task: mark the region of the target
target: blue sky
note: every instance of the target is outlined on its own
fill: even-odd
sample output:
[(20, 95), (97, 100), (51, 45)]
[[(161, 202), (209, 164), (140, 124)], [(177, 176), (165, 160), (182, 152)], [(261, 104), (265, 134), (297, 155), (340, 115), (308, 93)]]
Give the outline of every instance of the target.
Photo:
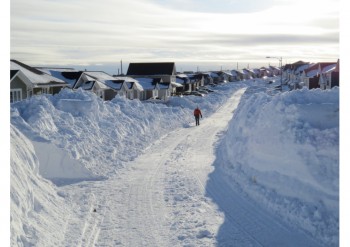
[(10, 57), (34, 66), (53, 66), (78, 67), (92, 69), (104, 69), (110, 73), (117, 73), (122, 58), (125, 70), (129, 62), (175, 61), (178, 70), (215, 69), (225, 69), (236, 68), (238, 62), (239, 68), (250, 66), (262, 66), (267, 64), (278, 65), (278, 59), (266, 59), (266, 56), (283, 57), (284, 63), (300, 60), (313, 62), (322, 61), (336, 61), (339, 57), (339, 0), (321, 0), (317, 1), (297, 0), (248, 0), (244, 1), (234, 0), (199, 0), (102, 0), (98, 1), (84, 0), (11, 0), (10, 19)]

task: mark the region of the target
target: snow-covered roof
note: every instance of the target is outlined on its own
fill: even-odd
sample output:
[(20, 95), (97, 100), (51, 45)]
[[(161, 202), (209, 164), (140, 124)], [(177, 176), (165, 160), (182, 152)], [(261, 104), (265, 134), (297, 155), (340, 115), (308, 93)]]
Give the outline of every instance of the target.
[(185, 78), (189, 77), (188, 76), (187, 74), (181, 73), (180, 74), (176, 74), (176, 77)]
[(338, 64), (333, 64), (331, 65), (326, 66), (322, 69), (322, 73), (328, 73), (334, 71), (336, 69), (336, 65)]
[(300, 74), (301, 73), (306, 69), (312, 66), (314, 64), (306, 64), (299, 66), (295, 71), (294, 73), (296, 74)]
[(123, 86), (124, 82), (124, 80), (104, 80), (103, 83), (107, 85), (109, 87), (115, 90), (121, 90)]
[(142, 77), (144, 78), (134, 78), (137, 80), (144, 90), (152, 90), (156, 88), (156, 84), (153, 84), (153, 78), (146, 78)]
[(32, 86), (33, 88), (33, 85), (21, 70), (10, 70), (10, 83), (11, 83), (13, 79), (17, 77), (25, 83), (27, 87), (31, 88)]
[(209, 72), (209, 75), (213, 78), (218, 78), (219, 76), (217, 72)]
[(66, 69), (40, 69), (40, 70), (52, 75), (53, 76), (64, 81), (69, 84), (71, 88), (73, 88), (83, 72), (79, 71), (70, 70)]
[(101, 71), (85, 71), (84, 74), (86, 74), (96, 79), (101, 81), (108, 80), (115, 80), (116, 78), (110, 75), (105, 72)]
[(117, 80), (124, 80), (128, 88), (131, 89), (133, 87), (134, 87), (139, 90), (142, 91), (143, 91), (143, 89), (142, 85), (138, 82), (139, 81), (131, 77), (125, 76), (115, 76), (117, 77), (113, 77)]
[(246, 69), (242, 69), (241, 73), (245, 75), (249, 75), (249, 73)]
[(176, 83), (182, 84), (181, 85), (186, 83), (189, 79), (184, 77), (176, 77)]
[(184, 86), (180, 83), (176, 82), (171, 82), (172, 86), (175, 87), (182, 87)]
[(11, 70), (19, 70), (35, 85), (61, 85), (63, 86), (68, 84), (66, 82), (62, 80), (52, 76), (37, 69), (29, 66), (18, 61), (14, 60), (10, 60), (10, 66)]
[(317, 75), (318, 73), (318, 69), (317, 68), (307, 71), (306, 76), (309, 77), (313, 77)]

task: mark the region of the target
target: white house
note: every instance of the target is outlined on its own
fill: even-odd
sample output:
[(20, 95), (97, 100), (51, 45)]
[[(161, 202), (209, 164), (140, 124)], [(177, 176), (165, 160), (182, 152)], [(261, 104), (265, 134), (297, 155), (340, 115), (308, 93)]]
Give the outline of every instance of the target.
[(138, 83), (142, 86), (143, 90), (141, 93), (141, 94), (140, 100), (146, 100), (152, 98), (158, 98), (159, 96), (159, 89), (160, 91), (159, 83), (163, 82), (161, 78), (148, 78), (140, 77), (138, 78), (133, 78), (138, 81)]

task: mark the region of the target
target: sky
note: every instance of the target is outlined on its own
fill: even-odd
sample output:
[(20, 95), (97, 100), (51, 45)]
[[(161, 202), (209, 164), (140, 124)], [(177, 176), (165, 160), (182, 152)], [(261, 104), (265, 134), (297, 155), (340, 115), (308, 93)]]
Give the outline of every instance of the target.
[(313, 62), (326, 61), (336, 61), (339, 57), (339, 0), (306, 1), (302, 0), (270, 0), (266, 1), (254, 0), (241, 1), (235, 0), (224, 0), (219, 2), (212, 0), (199, 1), (193, 0), (131, 0), (127, 1), (113, 0), (90, 1), (72, 0), (57, 1), (53, 0), (12, 0), (10, 7), (10, 59), (16, 59), (33, 66), (53, 66), (57, 65), (67, 67), (81, 66), (81, 68), (103, 68), (110, 73), (117, 73), (122, 59), (125, 74), (129, 62), (175, 61), (178, 71), (191, 70), (214, 70), (264, 66), (268, 64), (279, 66), (278, 59), (267, 59), (266, 56), (283, 57), (283, 63), (290, 63), (300, 60)]
[[(277, 242), (284, 246), (311, 246), (339, 246), (339, 219), (344, 219), (339, 212), (339, 87), (328, 90), (310, 90), (306, 89), (280, 92), (272, 89), (280, 83), (267, 84), (263, 79), (221, 84), (204, 97), (191, 96), (170, 98), (167, 104), (150, 103), (118, 97), (110, 101), (103, 101), (93, 93), (81, 90), (75, 91), (67, 89), (54, 96), (42, 95), (23, 101), (11, 104), (11, 245), (40, 246), (175, 246), (257, 246), (255, 240), (263, 246), (275, 246)], [(195, 126), (192, 113), (196, 105), (200, 106), (203, 117), (200, 121), (200, 126)], [(299, 230), (306, 235), (298, 235), (290, 228)], [(97, 209), (96, 214), (92, 213), (93, 208)]]

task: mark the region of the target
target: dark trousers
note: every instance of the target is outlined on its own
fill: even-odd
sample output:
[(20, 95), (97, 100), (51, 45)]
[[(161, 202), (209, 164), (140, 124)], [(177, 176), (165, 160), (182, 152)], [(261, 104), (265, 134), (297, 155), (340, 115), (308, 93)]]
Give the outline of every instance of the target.
[(199, 116), (195, 116), (196, 126), (199, 125)]

